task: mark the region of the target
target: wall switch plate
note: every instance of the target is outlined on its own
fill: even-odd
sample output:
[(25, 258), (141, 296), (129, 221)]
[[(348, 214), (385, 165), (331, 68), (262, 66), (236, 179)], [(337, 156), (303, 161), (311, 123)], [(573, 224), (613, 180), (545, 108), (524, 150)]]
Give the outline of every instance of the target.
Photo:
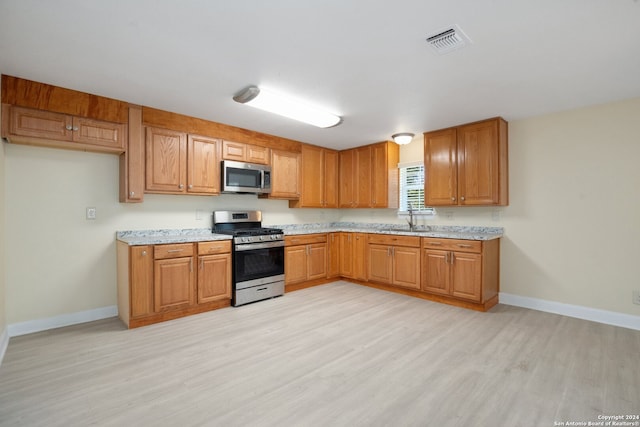
[(634, 290), (633, 293), (633, 303), (639, 305), (640, 305), (640, 290)]
[(196, 209), (196, 220), (202, 220), (203, 218), (203, 210), (199, 209)]
[(94, 207), (87, 207), (86, 210), (86, 219), (89, 220), (95, 220), (96, 218), (96, 208)]

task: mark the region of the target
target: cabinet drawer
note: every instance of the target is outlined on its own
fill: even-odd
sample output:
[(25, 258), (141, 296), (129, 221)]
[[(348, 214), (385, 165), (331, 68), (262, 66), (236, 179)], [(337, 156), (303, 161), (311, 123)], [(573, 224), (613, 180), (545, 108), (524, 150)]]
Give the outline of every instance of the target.
[(370, 244), (393, 245), (393, 246), (420, 247), (420, 237), (412, 236), (391, 235), (379, 234), (368, 234), (368, 240)]
[(482, 250), (482, 242), (474, 240), (451, 239), (437, 238), (423, 238), (422, 247), (430, 249), (437, 249), (453, 251), (480, 253)]
[(201, 255), (215, 254), (224, 253), (231, 253), (231, 242), (227, 240), (227, 241), (198, 242), (198, 254)]
[(194, 245), (191, 243), (186, 243), (182, 244), (172, 244), (154, 245), (154, 259), (176, 258), (192, 256), (194, 252)]
[(290, 246), (311, 244), (316, 243), (325, 243), (327, 240), (327, 234), (309, 234), (307, 235), (285, 236), (285, 246)]

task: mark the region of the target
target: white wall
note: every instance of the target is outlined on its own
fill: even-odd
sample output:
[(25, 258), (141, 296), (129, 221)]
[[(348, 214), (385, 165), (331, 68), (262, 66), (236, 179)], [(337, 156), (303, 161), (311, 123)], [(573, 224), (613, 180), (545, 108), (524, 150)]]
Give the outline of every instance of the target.
[(6, 309), (7, 307), (5, 295), (6, 283), (5, 252), (5, 243), (6, 239), (5, 228), (5, 148), (5, 144), (0, 141), (0, 363), (2, 359), (2, 336), (6, 329), (7, 323)]
[[(640, 152), (640, 103), (639, 99), (510, 122), (510, 206), (502, 208), (458, 208), (440, 209), (437, 218), (421, 221), (425, 224), (505, 226), (501, 263), (502, 292), (630, 314), (640, 315), (640, 307), (631, 303), (632, 289), (640, 289), (638, 254), (640, 250), (640, 169), (636, 167)], [(118, 204), (118, 161), (116, 156), (5, 144), (6, 274), (6, 322), (10, 324), (114, 305), (116, 301), (115, 230), (210, 227), (209, 211), (222, 209), (253, 208), (264, 210), (264, 224), (343, 221), (400, 222), (394, 210), (323, 210), (289, 209), (286, 201), (259, 200), (254, 196), (227, 195), (215, 197), (147, 195), (144, 204)], [(411, 145), (401, 148), (401, 162), (421, 157), (421, 136), (417, 135)], [(97, 207), (97, 221), (85, 220), (87, 206)], [(198, 208), (206, 213), (205, 220), (195, 220)]]

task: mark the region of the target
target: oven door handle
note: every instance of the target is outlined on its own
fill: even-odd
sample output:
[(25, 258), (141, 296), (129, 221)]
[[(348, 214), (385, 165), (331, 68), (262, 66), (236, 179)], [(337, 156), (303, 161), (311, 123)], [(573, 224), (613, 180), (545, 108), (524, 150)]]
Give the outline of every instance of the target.
[(264, 242), (243, 244), (239, 245), (235, 245), (235, 252), (244, 251), (259, 249), (263, 249), (281, 247), (285, 246), (285, 241), (273, 241), (271, 242)]

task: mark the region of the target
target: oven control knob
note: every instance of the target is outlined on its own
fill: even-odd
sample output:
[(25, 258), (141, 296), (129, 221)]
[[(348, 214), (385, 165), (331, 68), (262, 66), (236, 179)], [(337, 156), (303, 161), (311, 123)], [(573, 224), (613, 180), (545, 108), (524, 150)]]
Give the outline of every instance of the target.
[(260, 239), (261, 241), (265, 239), (265, 236), (260, 236)]
[(243, 237), (242, 240), (244, 242), (248, 242), (249, 240), (249, 238), (247, 237)]
[(272, 235), (270, 236), (271, 240), (275, 240), (277, 236), (276, 235)]

